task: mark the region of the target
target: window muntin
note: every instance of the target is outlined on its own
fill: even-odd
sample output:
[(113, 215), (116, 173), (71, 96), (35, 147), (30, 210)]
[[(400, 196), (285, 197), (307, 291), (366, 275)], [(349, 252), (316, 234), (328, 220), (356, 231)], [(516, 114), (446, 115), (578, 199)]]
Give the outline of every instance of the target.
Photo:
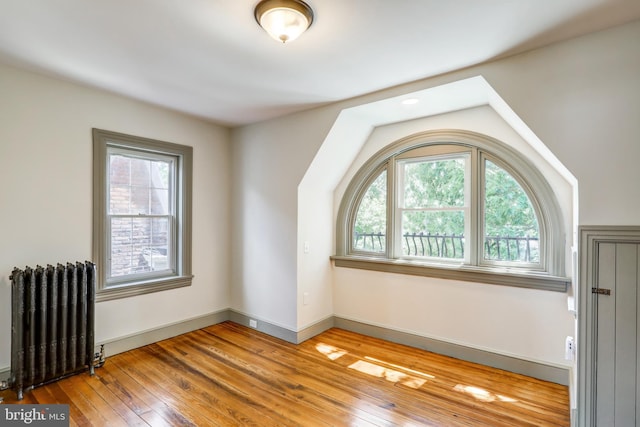
[(97, 301), (130, 296), (191, 285), (191, 214), (192, 148), (187, 146), (94, 129), (94, 227), (93, 242), (94, 260), (98, 267)]

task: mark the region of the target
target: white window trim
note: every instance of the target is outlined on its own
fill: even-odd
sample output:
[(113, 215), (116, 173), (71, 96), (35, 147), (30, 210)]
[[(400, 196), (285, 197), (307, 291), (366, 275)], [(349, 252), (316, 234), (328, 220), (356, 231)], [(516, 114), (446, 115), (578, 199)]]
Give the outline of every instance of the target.
[[(97, 129), (93, 129), (93, 259), (98, 268), (98, 278), (96, 290), (96, 302), (133, 296), (191, 285), (192, 280), (191, 267), (191, 208), (193, 147)], [(174, 211), (178, 224), (174, 224), (175, 248), (174, 266), (170, 271), (145, 275), (138, 275), (132, 280), (108, 280), (108, 263), (110, 238), (107, 212), (108, 206), (108, 195), (107, 190), (108, 170), (107, 163), (109, 149), (122, 149), (128, 152), (139, 151), (143, 156), (154, 157), (158, 155), (171, 157), (177, 160), (177, 172), (175, 177), (176, 201)]]
[[(491, 137), (474, 132), (457, 130), (442, 130), (417, 133), (401, 139), (380, 150), (366, 162), (354, 176), (346, 190), (339, 209), (336, 227), (336, 255), (332, 257), (336, 266), (450, 279), (566, 292), (570, 279), (565, 276), (564, 256), (565, 234), (561, 213), (552, 188), (541, 173), (529, 161), (507, 145)], [(388, 177), (395, 173), (395, 159), (402, 158), (405, 153), (420, 147), (427, 147), (442, 144), (459, 145), (465, 147), (475, 147), (514, 176), (523, 187), (537, 211), (541, 240), (541, 268), (512, 267), (495, 263), (479, 262), (475, 265), (460, 265), (395, 258), (391, 254), (391, 238), (387, 237), (386, 252), (378, 254), (353, 251), (351, 233), (359, 201), (372, 179), (372, 174), (377, 174), (386, 167)], [(392, 203), (387, 202), (387, 236), (395, 236), (395, 214)], [(476, 230), (483, 225), (482, 211), (483, 207), (479, 205), (479, 215), (472, 216), (472, 229)], [(387, 179), (388, 188), (387, 201), (396, 197), (393, 180)], [(475, 188), (475, 193), (481, 205), (483, 199), (482, 188)], [(478, 253), (472, 253), (471, 257), (479, 258)], [(477, 252), (479, 248), (471, 247), (472, 252)]]

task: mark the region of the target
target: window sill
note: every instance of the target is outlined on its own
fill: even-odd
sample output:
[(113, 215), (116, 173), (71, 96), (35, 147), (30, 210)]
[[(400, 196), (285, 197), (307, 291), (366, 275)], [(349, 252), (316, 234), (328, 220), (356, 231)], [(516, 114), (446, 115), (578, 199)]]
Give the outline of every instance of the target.
[(193, 276), (174, 276), (170, 277), (116, 285), (96, 290), (96, 302), (106, 301), (157, 292), (182, 287), (190, 286), (192, 281)]
[(524, 273), (506, 269), (477, 267), (473, 266), (434, 266), (414, 261), (355, 256), (332, 256), (331, 258), (334, 262), (336, 267), (341, 267), (420, 276), (481, 283), (562, 292), (566, 292), (571, 278), (554, 276), (543, 273), (530, 272)]

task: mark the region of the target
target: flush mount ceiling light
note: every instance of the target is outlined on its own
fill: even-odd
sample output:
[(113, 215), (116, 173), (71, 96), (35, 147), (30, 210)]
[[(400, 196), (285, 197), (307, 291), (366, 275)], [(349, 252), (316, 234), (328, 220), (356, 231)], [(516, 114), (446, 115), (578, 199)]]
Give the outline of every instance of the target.
[(271, 37), (280, 42), (285, 43), (295, 40), (299, 36), (312, 24), (313, 18), (313, 11), (308, 4), (300, 0), (262, 0), (255, 8), (255, 19), (259, 24)]

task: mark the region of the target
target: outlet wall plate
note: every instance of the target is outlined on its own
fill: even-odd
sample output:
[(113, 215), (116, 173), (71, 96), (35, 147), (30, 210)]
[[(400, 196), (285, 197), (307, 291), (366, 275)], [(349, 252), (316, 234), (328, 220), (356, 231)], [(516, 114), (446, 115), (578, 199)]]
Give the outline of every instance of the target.
[(574, 338), (570, 336), (567, 336), (565, 343), (565, 359), (571, 361), (575, 360), (575, 345)]

